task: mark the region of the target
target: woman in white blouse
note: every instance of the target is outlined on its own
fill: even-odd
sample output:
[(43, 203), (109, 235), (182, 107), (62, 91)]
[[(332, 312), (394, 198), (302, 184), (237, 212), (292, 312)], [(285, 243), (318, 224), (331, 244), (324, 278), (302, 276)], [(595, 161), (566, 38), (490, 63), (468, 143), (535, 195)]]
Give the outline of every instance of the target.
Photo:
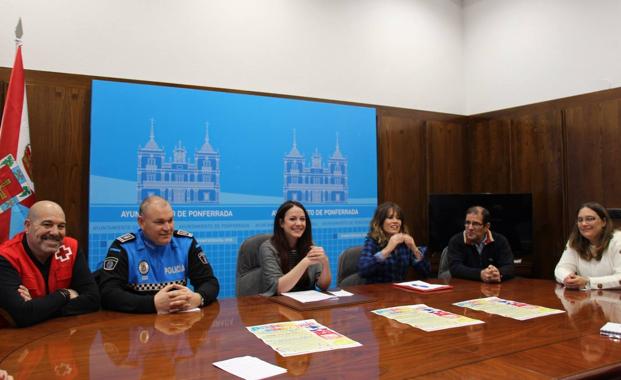
[(576, 223), (570, 235), (565, 249), (555, 269), (555, 277), (558, 282), (564, 284), (567, 288), (588, 289), (600, 289), (621, 288), (621, 231), (615, 230), (606, 209), (600, 204), (593, 202), (589, 202), (582, 205), (578, 210)]

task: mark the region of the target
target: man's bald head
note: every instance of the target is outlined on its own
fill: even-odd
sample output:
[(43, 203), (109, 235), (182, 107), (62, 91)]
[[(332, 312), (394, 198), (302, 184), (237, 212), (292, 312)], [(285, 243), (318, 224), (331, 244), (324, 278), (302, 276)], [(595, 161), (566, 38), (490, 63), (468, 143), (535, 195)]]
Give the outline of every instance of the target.
[(62, 215), (63, 219), (65, 218), (64, 212), (60, 205), (52, 201), (44, 200), (43, 201), (39, 201), (32, 205), (29, 210), (27, 218), (31, 220), (34, 220), (41, 217), (51, 213)]
[(162, 246), (167, 244), (171, 241), (174, 229), (174, 213), (169, 203), (161, 197), (157, 196), (150, 196), (141, 203), (139, 210), (138, 222), (146, 238), (156, 245)]
[(143, 215), (148, 212), (148, 209), (153, 206), (167, 208), (165, 207), (171, 208), (171, 207), (168, 201), (161, 197), (156, 195), (153, 195), (148, 197), (143, 200), (139, 207), (139, 215)]
[(57, 203), (50, 201), (38, 201), (30, 209), (27, 218), (24, 223), (27, 242), (29, 247), (35, 256), (43, 263), (49, 256), (57, 251), (61, 244), (66, 234), (66, 223), (64, 211)]

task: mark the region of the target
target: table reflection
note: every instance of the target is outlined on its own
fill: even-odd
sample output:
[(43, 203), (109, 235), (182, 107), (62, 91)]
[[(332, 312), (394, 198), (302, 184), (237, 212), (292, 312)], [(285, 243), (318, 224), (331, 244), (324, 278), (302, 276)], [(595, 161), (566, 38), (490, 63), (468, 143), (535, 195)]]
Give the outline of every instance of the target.
[[(186, 378), (212, 364), (202, 362), (197, 354), (208, 341), (207, 336), (213, 322), (219, 314), (219, 303), (214, 303), (207, 308), (194, 312), (159, 315), (139, 315), (111, 313), (108, 320), (101, 320), (43, 335), (8, 355), (3, 362), (5, 367), (16, 379), (43, 378), (60, 378), (69, 380), (84, 378)], [(25, 329), (19, 332), (29, 331)]]
[(54, 335), (54, 339), (49, 339), (43, 344), (32, 344), (20, 350), (13, 354), (16, 358), (15, 363), (19, 366), (16, 368), (6, 368), (16, 379), (27, 379), (38, 373), (44, 373), (49, 375), (48, 378), (60, 378), (69, 380), (83, 377), (89, 372), (87, 367), (79, 358), (79, 351), (77, 348), (85, 345), (90, 345), (97, 333), (89, 328), (73, 328)]
[[(134, 367), (141, 366), (142, 361), (148, 361), (150, 355), (165, 352), (164, 357), (169, 358), (187, 357), (193, 354), (192, 342), (187, 331), (203, 316), (199, 311), (191, 313), (162, 315), (156, 316), (151, 324), (128, 326), (121, 328), (114, 326), (108, 326), (99, 330), (102, 346), (111, 361), (118, 367)], [(194, 343), (200, 341), (195, 338)]]
[(483, 296), (488, 297), (499, 297), (502, 286), (500, 283), (481, 283), (480, 288), (480, 290)]
[(311, 360), (311, 355), (309, 354), (299, 355), (287, 357), (284, 357), (275, 352), (275, 364), (279, 366), (287, 369), (288, 374), (296, 377), (304, 375), (308, 370), (310, 366)]
[(574, 321), (587, 316), (591, 320), (597, 320), (621, 323), (621, 291), (616, 290), (599, 290), (583, 291), (566, 288), (558, 284), (555, 290), (555, 294), (560, 300), (569, 317)]
[(608, 351), (607, 346), (602, 344), (602, 340), (607, 338), (603, 336), (591, 335), (587, 335), (581, 337), (579, 341), (580, 348), (583, 358), (589, 362), (594, 363), (602, 360)]
[(411, 339), (408, 333), (412, 332), (412, 327), (406, 324), (397, 321), (392, 319), (387, 318), (383, 326), (383, 334), (386, 339), (387, 337), (387, 344), (391, 345), (395, 345), (404, 342), (405, 339)]
[(141, 319), (131, 324), (124, 323), (118, 325), (108, 324), (98, 329), (98, 335), (90, 349), (91, 364), (91, 378), (105, 377), (125, 377), (150, 379), (155, 378), (185, 378), (200, 366), (194, 358), (205, 342), (211, 325), (218, 315), (219, 305), (216, 303), (209, 306), (209, 310), (202, 309), (198, 311), (181, 313), (155, 315), (145, 319)]

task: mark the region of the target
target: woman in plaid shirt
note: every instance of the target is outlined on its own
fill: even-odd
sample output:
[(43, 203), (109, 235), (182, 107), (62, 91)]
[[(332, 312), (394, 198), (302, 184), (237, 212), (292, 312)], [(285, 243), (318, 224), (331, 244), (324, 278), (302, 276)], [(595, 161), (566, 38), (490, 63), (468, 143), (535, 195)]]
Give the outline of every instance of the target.
[(424, 251), (417, 247), (414, 238), (408, 233), (401, 208), (393, 202), (385, 202), (377, 207), (370, 225), (370, 231), (365, 239), (364, 246), (360, 256), (358, 266), (359, 274), (368, 283), (401, 282), (405, 280), (408, 268), (412, 266), (424, 278), (430, 274), (430, 266), (424, 255)]

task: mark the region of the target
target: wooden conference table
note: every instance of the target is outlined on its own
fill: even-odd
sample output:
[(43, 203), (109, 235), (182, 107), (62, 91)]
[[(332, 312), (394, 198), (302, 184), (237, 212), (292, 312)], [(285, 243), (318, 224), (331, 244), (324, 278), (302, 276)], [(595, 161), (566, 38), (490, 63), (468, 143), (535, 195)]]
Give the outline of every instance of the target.
[[(621, 322), (621, 291), (597, 291), (587, 292), (567, 291), (548, 280), (515, 279), (506, 283), (495, 285), (452, 279), (453, 291), (424, 295), (400, 290), (387, 285), (366, 285), (347, 288), (352, 292), (377, 298), (373, 302), (301, 312), (258, 296), (224, 299), (205, 308), (200, 312), (169, 315), (131, 315), (105, 311), (76, 317), (55, 319), (30, 328), (0, 330), (0, 367), (9, 371), (16, 379), (155, 378), (197, 379), (230, 378), (234, 376), (212, 366), (212, 362), (250, 354), (289, 370), (279, 377), (374, 379), (428, 378), (433, 379), (461, 378), (492, 379), (516, 378), (523, 379), (600, 377), (605, 378), (621, 376), (621, 342), (599, 335), (599, 329), (607, 321)], [(361, 343), (361, 347), (284, 358), (246, 330), (245, 326), (311, 318)], [(371, 313), (376, 308), (420, 303), (482, 320), (485, 324), (433, 332), (425, 332)], [(568, 311), (561, 314), (520, 321), (453, 306), (454, 302), (491, 295)]]

